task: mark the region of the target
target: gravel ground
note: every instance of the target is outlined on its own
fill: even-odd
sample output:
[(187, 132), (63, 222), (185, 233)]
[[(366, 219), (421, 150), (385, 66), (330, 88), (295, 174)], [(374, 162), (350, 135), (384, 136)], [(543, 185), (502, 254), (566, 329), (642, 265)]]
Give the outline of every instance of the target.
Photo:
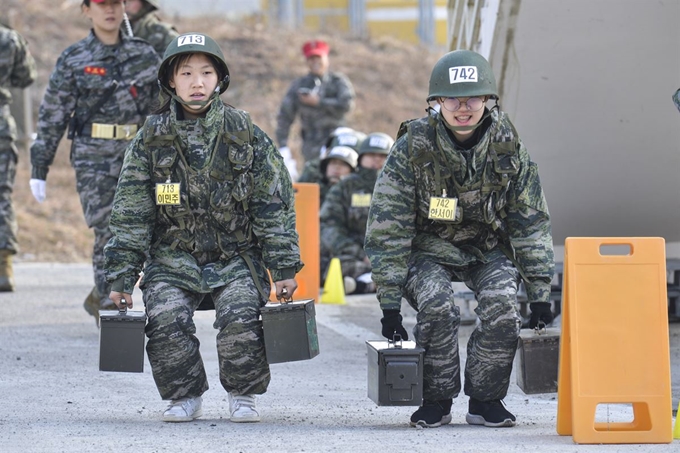
[[(366, 396), (366, 340), (380, 339), (378, 304), (372, 296), (347, 297), (347, 305), (317, 305), (317, 321), (321, 354), (312, 360), (272, 365), (273, 379), (268, 393), (258, 399), (262, 423), (242, 425), (229, 423), (227, 395), (219, 384), (211, 312), (197, 312), (196, 321), (211, 388), (204, 396), (204, 417), (192, 423), (164, 424), (160, 416), (166, 405), (157, 394), (147, 361), (143, 373), (98, 372), (98, 329), (80, 305), (92, 285), (91, 266), (28, 263), (16, 265), (17, 292), (0, 294), (0, 393), (5, 397), (0, 414), (0, 451), (5, 453), (118, 451), (139, 453), (168, 451), (239, 452), (375, 452), (386, 447), (398, 452), (432, 452), (450, 450), (458, 452), (522, 452), (532, 449), (554, 452), (678, 452), (678, 443), (658, 445), (576, 445), (570, 437), (556, 435), (556, 394), (525, 396), (513, 382), (505, 402), (518, 418), (518, 426), (512, 429), (491, 429), (466, 425), (467, 396), (454, 400), (452, 424), (438, 429), (414, 429), (407, 426), (413, 407), (378, 407)], [(675, 408), (680, 394), (680, 323), (670, 324)], [(625, 417), (626, 413), (615, 406), (604, 416)], [(461, 345), (466, 341), (473, 326), (461, 327)], [(405, 310), (407, 328), (414, 323), (413, 312)]]

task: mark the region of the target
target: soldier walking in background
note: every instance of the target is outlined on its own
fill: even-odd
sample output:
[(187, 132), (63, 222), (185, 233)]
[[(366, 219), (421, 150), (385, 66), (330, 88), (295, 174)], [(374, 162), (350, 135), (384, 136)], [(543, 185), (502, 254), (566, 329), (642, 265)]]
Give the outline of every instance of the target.
[[(126, 0), (125, 5), (125, 9), (131, 24), (133, 35), (146, 41), (152, 45), (161, 59), (167, 47), (179, 34), (173, 25), (163, 22), (155, 12), (160, 8), (158, 0)], [(123, 29), (124, 33), (127, 30)]]
[(14, 142), (17, 138), (17, 130), (15, 121), (11, 114), (9, 104), (13, 101), (9, 88), (25, 88), (35, 81), (37, 74), (35, 62), (29, 50), (28, 45), (24, 38), (15, 31), (0, 23), (0, 291), (11, 291), (15, 290), (12, 263), (12, 256), (18, 252), (17, 231), (18, 227), (12, 202), (12, 196), (15, 178), (18, 155)]
[(30, 184), (33, 195), (39, 203), (47, 199), (46, 178), (64, 131), (68, 128), (68, 136), (72, 141), (70, 159), (75, 171), (77, 189), (87, 225), (94, 230), (93, 265), (95, 286), (85, 300), (84, 307), (97, 321), (100, 308), (114, 307), (108, 296), (111, 287), (106, 281), (103, 266), (103, 248), (110, 238), (109, 221), (111, 206), (126, 147), (135, 134), (156, 101), (158, 91), (156, 73), (161, 59), (146, 41), (120, 33), (124, 10), (123, 0), (84, 0), (81, 7), (83, 12), (92, 22), (92, 30), (87, 37), (66, 49), (60, 56), (52, 73), (39, 112), (36, 140), (31, 148), (32, 170)]
[(464, 392), (470, 397), (466, 422), (491, 427), (515, 426), (516, 417), (505, 408), (502, 399), (506, 396), (521, 324), (517, 303), (519, 278), (524, 280), (531, 311), (530, 327), (553, 322), (549, 299), (554, 260), (550, 216), (539, 178), (537, 165), (533, 162), (508, 117), (496, 104), (490, 110), (484, 106), (489, 99), (499, 99), (495, 79), (488, 61), (476, 52), (460, 50), (445, 54), (435, 65), (430, 76), (428, 103), (434, 101), (440, 106), (439, 113), (430, 108), (428, 117), (403, 123), (396, 142), (377, 181), (369, 214), (365, 246), (373, 267), (373, 275), (382, 311), (382, 335), (391, 340), (396, 333), (407, 339), (400, 312), (402, 295), (417, 312), (417, 323), (413, 331), (417, 345), (425, 349), (424, 364), (423, 405), (411, 415), (411, 426), (436, 427), (451, 422), (450, 406), (461, 390), (458, 336), (460, 309), (454, 303), (452, 281), (463, 282), (475, 293), (479, 323), (468, 341)]
[(130, 307), (135, 283), (143, 270), (141, 284), (148, 321), (146, 349), (160, 397), (171, 402), (162, 419), (169, 422), (190, 421), (202, 415), (202, 394), (209, 388), (192, 317), (204, 299), (211, 298), (215, 308), (220, 381), (229, 395), (231, 422), (256, 422), (260, 420), (254, 397), (267, 391), (271, 376), (265, 353), (260, 308), (267, 303), (270, 290), (268, 270), (276, 287), (276, 297), (292, 297), (297, 287), (294, 277), (301, 268), (292, 183), (281, 157), (270, 138), (251, 122), (249, 114), (224, 104), (219, 97), (229, 86), (229, 71), (220, 47), (207, 35), (193, 33), (179, 36), (168, 48), (157, 75), (167, 102), (150, 118), (128, 148), (115, 197), (111, 222), (112, 238), (105, 249), (107, 275), (112, 284), (111, 298), (119, 307), (123, 298)]
[(360, 143), (357, 169), (354, 173), (341, 180), (330, 189), (321, 208), (320, 214), (322, 250), (327, 249), (332, 257), (339, 257), (345, 284), (345, 294), (376, 292), (371, 276), (371, 264), (364, 250), (364, 244), (369, 207), (377, 177), (384, 164), (394, 141), (389, 135), (382, 133), (371, 133)]
[(287, 162), (287, 166), (293, 179), (297, 179), (297, 169), (288, 145), (289, 133), (296, 116), (300, 117), (302, 141), (302, 155), (305, 161), (320, 157), (321, 148), (326, 140), (337, 127), (344, 125), (346, 116), (354, 106), (355, 93), (352, 84), (344, 74), (329, 71), (329, 45), (323, 40), (313, 40), (305, 43), (302, 48), (309, 71), (307, 75), (295, 79), (290, 86), (281, 104), (277, 117), (276, 138), (281, 154)]
[(673, 98), (673, 100), (675, 105), (680, 112), (680, 89), (679, 89), (674, 93)]

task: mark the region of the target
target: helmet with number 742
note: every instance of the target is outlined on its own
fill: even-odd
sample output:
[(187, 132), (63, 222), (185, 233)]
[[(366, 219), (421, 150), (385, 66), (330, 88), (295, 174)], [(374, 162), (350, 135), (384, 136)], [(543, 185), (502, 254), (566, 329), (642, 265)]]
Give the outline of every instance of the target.
[(493, 99), (498, 99), (498, 95), (496, 81), (489, 62), (481, 55), (475, 52), (467, 50), (456, 50), (446, 54), (437, 61), (431, 73), (429, 85), (428, 102), (440, 97), (464, 97), (487, 96)]

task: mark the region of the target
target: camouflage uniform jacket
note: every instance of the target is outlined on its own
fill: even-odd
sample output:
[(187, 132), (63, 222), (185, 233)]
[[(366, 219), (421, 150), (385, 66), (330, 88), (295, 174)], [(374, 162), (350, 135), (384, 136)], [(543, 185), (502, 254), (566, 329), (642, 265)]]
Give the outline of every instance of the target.
[[(346, 114), (353, 108), (355, 96), (353, 86), (347, 77), (340, 73), (327, 72), (320, 80), (317, 76), (311, 74), (295, 79), (290, 86), (282, 102), (277, 118), (276, 139), (280, 147), (287, 146), (290, 128), (299, 112), (300, 117), (302, 137), (304, 141), (311, 141), (319, 150), (330, 134), (338, 127), (343, 125)], [(316, 90), (321, 99), (319, 106), (313, 107), (301, 104), (298, 97), (298, 90), (303, 87)]]
[[(440, 264), (462, 268), (485, 261), (485, 253), (499, 246), (516, 264), (525, 281), (529, 302), (549, 302), (550, 283), (555, 269), (549, 212), (540, 183), (537, 164), (533, 163), (505, 113), (494, 110), (491, 116), (491, 124), (471, 150), (464, 151), (455, 146), (438, 114), (413, 121), (395, 144), (377, 181), (369, 214), (365, 247), (373, 268), (373, 278), (378, 288), (378, 296), (382, 309), (397, 309), (401, 306), (402, 289), (407, 278), (409, 257), (413, 254), (421, 254)], [(458, 198), (454, 221), (428, 219), (431, 197)]]
[(675, 105), (680, 112), (680, 89), (678, 89), (673, 96), (673, 100)]
[(0, 139), (16, 140), (16, 124), (10, 114), (8, 105), (12, 99), (9, 88), (25, 88), (35, 81), (37, 75), (36, 64), (28, 49), (28, 45), (24, 38), (15, 31), (0, 25)]
[[(79, 127), (85, 127), (84, 122), (122, 125), (133, 124), (141, 125), (158, 97), (157, 70), (161, 61), (151, 46), (143, 40), (122, 35), (119, 43), (113, 46), (105, 45), (91, 31), (89, 36), (66, 49), (60, 56), (52, 73), (40, 108), (37, 131), (37, 139), (31, 148), (32, 178), (45, 180), (56, 153), (58, 145), (73, 113), (79, 122)], [(86, 166), (106, 173), (113, 162), (120, 164), (129, 141), (94, 138), (83, 135), (74, 137), (71, 158), (74, 167)], [(95, 106), (111, 86), (117, 81), (118, 85), (99, 109), (86, 119), (87, 112)]]
[(378, 174), (377, 170), (360, 167), (356, 171), (340, 181), (331, 188), (322, 206), (320, 214), (321, 228), (321, 242), (332, 251), (333, 256), (343, 255), (356, 257), (359, 261), (365, 259), (364, 244), (369, 208), (371, 199)]
[[(225, 106), (218, 98), (212, 105), (205, 117), (197, 120), (177, 120), (177, 103), (172, 100), (170, 112), (151, 116), (128, 148), (115, 196), (110, 224), (113, 236), (105, 248), (107, 276), (114, 291), (131, 292), (140, 271), (144, 271), (141, 287), (151, 282), (162, 281), (187, 290), (206, 293), (229, 282), (229, 275), (224, 274), (229, 260), (238, 255), (246, 255), (269, 269), (274, 281), (293, 278), (302, 266), (295, 223), (294, 199), (291, 180), (282, 158), (268, 136), (259, 128), (252, 125), (247, 113)], [(157, 184), (180, 183), (180, 196), (177, 205), (157, 204)]]
[(320, 206), (322, 205), (329, 191), (332, 186), (325, 176), (321, 174), (320, 167), (320, 159), (316, 158), (306, 162), (302, 174), (298, 180), (298, 182), (307, 183), (315, 183), (319, 185), (320, 191)]
[(165, 51), (168, 46), (179, 34), (173, 26), (160, 20), (158, 16), (153, 12), (149, 12), (138, 19), (133, 21), (132, 25), (133, 33), (135, 37), (143, 39), (153, 46), (160, 58), (163, 58)]

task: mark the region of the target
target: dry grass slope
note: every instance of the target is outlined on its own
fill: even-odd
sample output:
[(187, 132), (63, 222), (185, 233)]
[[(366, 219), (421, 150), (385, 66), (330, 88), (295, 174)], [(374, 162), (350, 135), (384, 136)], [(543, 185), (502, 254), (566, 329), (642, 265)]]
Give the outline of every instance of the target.
[[(250, 112), (255, 123), (273, 137), (279, 103), (292, 79), (305, 73), (306, 69), (299, 48), (309, 38), (326, 38), (332, 45), (331, 68), (349, 75), (357, 92), (357, 104), (348, 125), (367, 133), (379, 131), (394, 135), (401, 121), (423, 115), (430, 69), (438, 57), (436, 53), (422, 47), (390, 39), (361, 40), (331, 30), (320, 34), (297, 30), (293, 31), (266, 26), (254, 18), (234, 23), (213, 14), (204, 18), (178, 18), (174, 23), (180, 32), (203, 31), (218, 40), (224, 50), (232, 77), (230, 88), (222, 97), (226, 102)], [(21, 154), (14, 197), (20, 229), (21, 252), (17, 260), (67, 262), (90, 261), (93, 235), (85, 224), (75, 188), (74, 173), (68, 161), (69, 141), (64, 138), (48, 177), (46, 201), (41, 205), (34, 201), (29, 191), (30, 161), (28, 154)], [(8, 10), (15, 28), (26, 37), (39, 66), (39, 80), (32, 88), (35, 116), (50, 73), (58, 57), (64, 49), (88, 34), (89, 22), (81, 15), (78, 1), (33, 0), (29, 2), (9, 0)], [(293, 139), (291, 148), (296, 149), (300, 142)], [(297, 127), (291, 135), (296, 138)]]

